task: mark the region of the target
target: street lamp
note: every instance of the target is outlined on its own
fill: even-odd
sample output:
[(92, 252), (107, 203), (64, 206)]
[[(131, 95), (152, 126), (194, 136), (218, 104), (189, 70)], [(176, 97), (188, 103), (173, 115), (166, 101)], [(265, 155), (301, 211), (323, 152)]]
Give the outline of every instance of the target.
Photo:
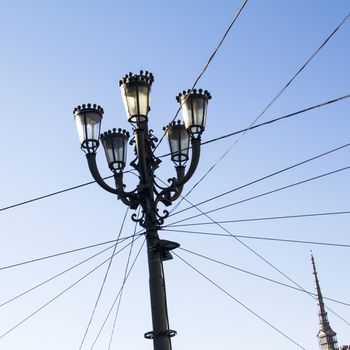
[[(177, 333), (169, 328), (163, 269), (163, 262), (172, 258), (170, 251), (178, 247), (178, 243), (159, 238), (158, 231), (169, 213), (166, 209), (160, 214), (157, 206), (161, 203), (168, 207), (180, 196), (184, 185), (193, 175), (197, 167), (200, 156), (200, 139), (205, 127), (208, 99), (212, 98), (208, 91), (194, 89), (181, 92), (176, 98), (181, 106), (184, 122), (173, 122), (164, 128), (168, 138), (171, 154), (171, 160), (175, 163), (176, 175), (171, 181), (168, 187), (160, 187), (155, 181), (155, 173), (161, 161), (154, 154), (155, 144), (158, 140), (148, 128), (148, 114), (150, 110), (150, 91), (154, 78), (152, 73), (140, 71), (139, 74), (128, 73), (119, 82), (128, 121), (132, 124), (133, 136), (130, 142), (127, 130), (117, 129), (110, 130), (100, 135), (100, 128), (103, 114), (103, 110), (100, 106), (88, 104), (76, 107), (73, 112), (77, 127), (82, 150), (85, 152), (91, 174), (97, 183), (105, 190), (116, 195), (121, 201), (132, 209), (140, 207), (141, 217), (137, 218), (133, 213), (132, 220), (138, 222), (145, 230), (149, 270), (149, 282), (153, 330), (145, 334), (145, 338), (153, 340), (154, 350), (171, 350), (171, 338)], [(128, 143), (134, 145), (136, 157), (130, 164), (138, 173), (139, 183), (134, 190), (128, 192), (124, 190), (123, 173), (126, 164), (127, 148)], [(96, 163), (96, 153), (101, 141), (104, 149), (109, 169), (114, 173), (115, 186), (110, 186), (102, 179)], [(189, 167), (186, 173), (186, 165), (189, 160), (189, 148), (192, 154)]]

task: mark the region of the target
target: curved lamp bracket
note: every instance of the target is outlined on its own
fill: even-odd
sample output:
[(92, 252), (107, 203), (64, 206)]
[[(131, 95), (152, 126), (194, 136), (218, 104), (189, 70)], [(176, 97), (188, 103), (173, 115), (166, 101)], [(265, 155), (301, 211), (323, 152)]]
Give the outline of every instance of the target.
[(113, 188), (106, 183), (101, 176), (97, 167), (96, 158), (96, 153), (87, 153), (86, 156), (89, 168), (90, 171), (94, 179), (102, 188), (111, 193), (116, 194), (118, 195), (119, 191), (117, 189)]
[(177, 176), (176, 178), (168, 179), (168, 182), (171, 182), (171, 185), (167, 187), (162, 187), (162, 191), (159, 192), (156, 197), (155, 203), (156, 207), (158, 203), (161, 202), (166, 206), (168, 206), (172, 204), (181, 194), (183, 189), (183, 186), (176, 186), (176, 182), (181, 180), (184, 176), (185, 168), (184, 166), (177, 166), (176, 168)]
[(200, 157), (200, 138), (193, 138), (191, 139), (192, 153), (190, 166), (185, 176), (184, 176), (179, 179), (179, 178), (175, 181), (174, 186), (178, 188), (183, 187), (184, 184), (189, 181), (189, 180), (193, 175), (198, 165)]
[(184, 184), (189, 181), (189, 180), (193, 175), (198, 165), (200, 157), (200, 138), (191, 138), (192, 152), (191, 163), (186, 175), (185, 172), (185, 167), (181, 165), (176, 167), (177, 176), (171, 180), (172, 184), (168, 187), (162, 190), (157, 196), (156, 201), (156, 206), (160, 202), (167, 206), (171, 205), (173, 202), (179, 198), (183, 190)]
[(123, 174), (124, 173), (120, 172), (119, 173), (115, 173), (114, 177), (118, 194), (118, 199), (120, 199), (124, 204), (128, 205), (131, 209), (135, 209), (139, 206), (140, 202), (140, 201), (137, 195), (136, 190), (129, 192), (123, 190), (126, 186), (123, 182)]
[(111, 187), (104, 181), (99, 172), (96, 161), (96, 153), (91, 153), (86, 155), (88, 163), (89, 169), (94, 179), (102, 188), (111, 193), (116, 194), (121, 201), (132, 209), (136, 209), (139, 205), (139, 201), (135, 195), (135, 191), (131, 192), (125, 192), (124, 189), (125, 185), (123, 183), (123, 173), (118, 173), (114, 175), (115, 180), (116, 184), (116, 188)]

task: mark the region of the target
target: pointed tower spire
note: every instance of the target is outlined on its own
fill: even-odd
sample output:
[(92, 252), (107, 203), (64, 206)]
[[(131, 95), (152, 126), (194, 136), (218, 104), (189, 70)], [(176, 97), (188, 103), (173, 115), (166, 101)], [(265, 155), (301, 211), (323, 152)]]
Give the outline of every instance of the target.
[(337, 342), (336, 334), (330, 326), (324, 304), (323, 297), (321, 291), (316, 269), (314, 258), (311, 253), (311, 258), (313, 269), (313, 273), (315, 277), (315, 284), (317, 295), (318, 306), (319, 316), (320, 328), (317, 336), (319, 340), (320, 350), (339, 350)]

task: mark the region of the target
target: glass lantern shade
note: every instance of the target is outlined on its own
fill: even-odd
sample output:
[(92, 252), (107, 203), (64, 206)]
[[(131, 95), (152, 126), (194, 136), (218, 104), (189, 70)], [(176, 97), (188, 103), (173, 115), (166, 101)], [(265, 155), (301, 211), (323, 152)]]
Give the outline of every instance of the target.
[(127, 145), (129, 137), (129, 133), (124, 130), (118, 129), (118, 133), (115, 128), (113, 131), (110, 130), (101, 135), (101, 141), (103, 145), (105, 152), (109, 168), (114, 172), (121, 171), (123, 170), (126, 164), (127, 152)]
[(85, 153), (95, 153), (99, 145), (99, 138), (102, 116), (103, 118), (103, 109), (99, 106), (88, 104), (87, 106), (85, 105), (79, 106), (73, 111), (76, 124), (81, 147)]
[(166, 127), (166, 131), (168, 139), (171, 152), (171, 160), (175, 163), (180, 166), (184, 165), (187, 161), (189, 159), (188, 155), (189, 151), (189, 143), (190, 139), (184, 125), (179, 122), (176, 125), (175, 122)]
[(126, 112), (129, 122), (138, 124), (147, 120), (150, 107), (150, 93), (151, 87), (153, 80), (153, 74), (146, 72), (144, 75), (142, 70), (139, 75), (134, 75), (130, 73), (123, 78), (119, 83)]
[(177, 100), (180, 104), (182, 108), (183, 119), (184, 121), (185, 127), (189, 134), (195, 137), (199, 137), (200, 135), (205, 129), (207, 110), (208, 101), (212, 96), (206, 91), (203, 93), (201, 89), (197, 92), (195, 89), (193, 91), (189, 90), (186, 92), (181, 93), (177, 96)]

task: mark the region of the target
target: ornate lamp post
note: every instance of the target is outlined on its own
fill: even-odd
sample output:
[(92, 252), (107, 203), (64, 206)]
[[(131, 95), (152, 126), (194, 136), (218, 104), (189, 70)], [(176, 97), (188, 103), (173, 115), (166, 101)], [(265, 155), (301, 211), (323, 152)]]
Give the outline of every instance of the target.
[[(100, 135), (100, 127), (104, 111), (100, 106), (88, 104), (76, 107), (73, 112), (77, 127), (82, 150), (85, 152), (91, 174), (97, 183), (105, 190), (116, 195), (126, 205), (133, 209), (141, 208), (141, 217), (137, 219), (136, 214), (132, 214), (132, 220), (137, 221), (145, 229), (146, 233), (149, 273), (149, 282), (152, 316), (153, 330), (145, 334), (145, 338), (153, 340), (154, 350), (171, 350), (171, 338), (177, 333), (169, 328), (163, 269), (163, 262), (172, 258), (170, 251), (178, 247), (178, 243), (158, 238), (158, 230), (170, 212), (163, 210), (163, 215), (159, 214), (158, 207), (160, 202), (166, 206), (171, 205), (181, 194), (184, 185), (194, 174), (200, 158), (200, 137), (205, 128), (207, 105), (211, 96), (207, 91), (193, 90), (184, 91), (177, 96), (177, 101), (181, 104), (184, 122), (173, 122), (164, 128), (168, 137), (171, 153), (171, 160), (175, 163), (176, 175), (171, 181), (169, 187), (161, 187), (154, 181), (155, 173), (161, 161), (153, 153), (157, 139), (148, 128), (148, 113), (150, 109), (150, 90), (154, 79), (151, 73), (140, 71), (139, 75), (130, 73), (122, 78), (119, 83), (128, 120), (132, 124), (133, 136), (129, 144), (135, 146), (136, 158), (129, 164), (137, 171), (139, 178), (139, 183), (133, 191), (128, 192), (124, 191), (123, 173), (126, 163), (127, 146), (130, 134), (125, 130), (114, 129)], [(108, 165), (114, 175), (115, 183), (114, 187), (109, 186), (101, 177), (96, 162), (96, 153), (101, 141), (104, 148)], [(186, 173), (186, 164), (189, 159), (189, 145), (191, 141), (192, 155), (189, 168)]]

